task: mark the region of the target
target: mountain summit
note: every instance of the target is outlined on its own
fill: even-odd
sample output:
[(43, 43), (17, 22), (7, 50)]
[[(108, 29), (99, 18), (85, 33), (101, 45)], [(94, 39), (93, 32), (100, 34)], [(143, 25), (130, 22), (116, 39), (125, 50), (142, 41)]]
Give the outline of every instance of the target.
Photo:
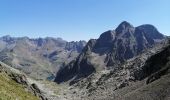
[(124, 33), (130, 30), (130, 29), (134, 29), (134, 28), (129, 22), (125, 21), (121, 22), (123, 23), (120, 23), (116, 29), (116, 33), (119, 33), (117, 34), (124, 32)]
[(156, 44), (163, 40), (166, 37), (160, 33), (153, 25), (142, 25), (137, 27), (133, 27), (129, 22), (124, 21), (115, 29), (117, 30), (110, 30), (105, 32), (101, 34), (99, 38), (95, 40), (90, 40), (86, 45), (80, 54), (75, 61), (73, 61), (59, 70), (56, 76), (55, 81), (58, 83), (64, 82), (72, 79), (71, 84), (80, 79), (88, 76), (94, 72), (100, 71), (104, 69), (112, 69), (117, 67), (127, 60), (136, 56), (140, 54), (144, 51), (149, 48), (151, 48)]

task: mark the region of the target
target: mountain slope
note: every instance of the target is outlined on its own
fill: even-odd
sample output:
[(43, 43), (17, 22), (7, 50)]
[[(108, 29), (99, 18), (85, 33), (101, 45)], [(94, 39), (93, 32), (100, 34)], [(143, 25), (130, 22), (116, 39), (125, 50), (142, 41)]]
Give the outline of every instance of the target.
[[(68, 100), (92, 100), (90, 99), (99, 100), (151, 100), (169, 100), (169, 74), (170, 76), (169, 69), (169, 57), (170, 47), (168, 42), (166, 41), (159, 44), (157, 44), (152, 48), (147, 49), (146, 51), (142, 53), (137, 56), (127, 60), (121, 65), (113, 69), (107, 70), (98, 71), (94, 73), (93, 73), (87, 77), (82, 79), (70, 86), (70, 92), (66, 93), (65, 97), (71, 98)], [(69, 95), (72, 93), (72, 96)]]
[(28, 75), (36, 79), (45, 79), (52, 80), (55, 76), (55, 74), (60, 67), (68, 63), (76, 57), (82, 49), (86, 43), (85, 41), (73, 42), (68, 42), (59, 38), (49, 38), (51, 37), (43, 38), (31, 39), (27, 37), (16, 38), (8, 36), (5, 36), (0, 38), (0, 61), (1, 61), (7, 64), (24, 72)]
[(170, 64), (169, 58), (170, 50), (170, 46), (168, 46), (158, 53), (154, 55), (147, 60), (145, 65), (143, 67), (143, 71), (140, 73), (143, 73), (143, 77), (146, 79), (145, 84), (134, 91), (131, 92), (124, 95), (122, 99), (125, 100), (142, 100), (146, 99), (151, 100), (169, 100), (170, 98)]
[(133, 27), (129, 22), (124, 21), (114, 30), (110, 30), (103, 33), (101, 35), (97, 40), (90, 40), (86, 45), (80, 54), (75, 61), (73, 61), (64, 67), (60, 69), (57, 73), (55, 80), (58, 83), (64, 82), (70, 80), (72, 80), (70, 84), (74, 83), (80, 79), (88, 76), (94, 72), (102, 71), (103, 70), (108, 69), (112, 69), (116, 68), (129, 59), (134, 57), (140, 54), (146, 50), (146, 49), (151, 48), (156, 44), (163, 40), (165, 38), (154, 26), (150, 25), (142, 25), (137, 27)]
[[(151, 56), (145, 63), (142, 67), (143, 68), (139, 71), (140, 73), (137, 79), (141, 79), (140, 84), (138, 87), (136, 82), (135, 85), (130, 87), (129, 88), (125, 88), (120, 91), (129, 91), (125, 93), (127, 94), (121, 94), (123, 95), (121, 98), (123, 100), (147, 100), (145, 99), (152, 100), (169, 100), (170, 94), (169, 92), (170, 90), (169, 78), (170, 74), (170, 59), (169, 61), (170, 48), (169, 44), (157, 53)], [(120, 97), (119, 98), (118, 100), (120, 100)], [(137, 87), (135, 87), (136, 84)]]

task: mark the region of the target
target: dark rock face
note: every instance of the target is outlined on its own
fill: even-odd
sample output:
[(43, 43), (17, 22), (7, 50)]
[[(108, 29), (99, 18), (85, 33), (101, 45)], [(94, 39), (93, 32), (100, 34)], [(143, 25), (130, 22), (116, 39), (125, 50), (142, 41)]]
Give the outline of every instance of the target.
[(103, 54), (111, 51), (113, 47), (113, 45), (112, 45), (115, 38), (115, 32), (110, 30), (111, 31), (107, 31), (100, 35), (99, 40), (98, 38), (95, 45), (94, 43), (94, 47), (91, 49), (95, 52), (101, 54)]
[(89, 75), (90, 74), (95, 71), (94, 67), (87, 61), (88, 59), (83, 56), (85, 55), (92, 50), (89, 49), (94, 45), (95, 40), (90, 40), (87, 44), (85, 48), (81, 51), (85, 51), (81, 53), (83, 54), (80, 54), (76, 60), (74, 60), (67, 65), (66, 65), (58, 71), (55, 79), (56, 82), (59, 83), (67, 81), (73, 78), (78, 79), (80, 77), (85, 77)]
[[(113, 68), (120, 65), (127, 60), (134, 57), (138, 55), (144, 51), (149, 48), (151, 48), (156, 44), (163, 40), (165, 36), (158, 32), (158, 31), (154, 26), (150, 25), (142, 25), (137, 27), (133, 27), (129, 22), (124, 21), (117, 27), (115, 31), (114, 30), (110, 30), (103, 33), (100, 36), (97, 40), (90, 40), (86, 45), (83, 50), (77, 58), (75, 62), (70, 64), (66, 66), (62, 69), (60, 69), (60, 73), (57, 73), (57, 75), (55, 81), (59, 83), (65, 81), (72, 79), (74, 77), (73, 81), (77, 80), (81, 78), (86, 77), (95, 71), (100, 65), (104, 67), (103, 68), (107, 67), (108, 68)], [(58, 81), (63, 75), (62, 72), (66, 72), (65, 71), (66, 68), (69, 73), (69, 70), (73, 70), (74, 69), (75, 70), (70, 72), (73, 72), (69, 74), (65, 73), (67, 78), (62, 78), (62, 80)], [(97, 59), (99, 59), (95, 61), (97, 61), (101, 60), (101, 62), (96, 62), (92, 60)], [(94, 55), (96, 56), (97, 54), (97, 57), (93, 57)], [(104, 55), (106, 55), (104, 59), (103, 58)], [(97, 65), (93, 64), (95, 63), (99, 64)]]
[[(127, 22), (122, 22), (116, 29), (116, 31), (108, 31), (103, 33), (97, 41), (93, 49), (93, 52), (101, 54), (108, 54), (113, 56), (111, 57), (107, 57), (109, 58), (114, 59), (122, 62), (139, 54), (144, 50), (147, 48), (152, 47), (157, 41), (158, 40), (156, 39), (161, 40), (165, 37), (160, 33), (159, 33), (155, 27), (151, 25), (143, 25), (135, 28)], [(109, 62), (111, 61), (108, 59)], [(107, 64), (109, 65), (111, 64)]]

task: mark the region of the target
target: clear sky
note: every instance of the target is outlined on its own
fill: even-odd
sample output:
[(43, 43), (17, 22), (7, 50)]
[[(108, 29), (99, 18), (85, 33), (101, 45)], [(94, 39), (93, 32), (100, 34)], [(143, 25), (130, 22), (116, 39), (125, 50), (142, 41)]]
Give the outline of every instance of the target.
[(114, 29), (123, 21), (127, 21), (134, 25), (134, 26), (138, 26), (142, 24), (152, 24), (156, 26), (159, 31), (167, 35), (170, 35), (170, 0), (0, 0), (0, 36), (6, 35), (17, 36), (26, 36), (35, 38), (38, 37), (60, 37), (64, 39), (69, 41), (74, 40), (88, 40), (91, 38), (98, 38), (101, 33), (105, 31), (110, 29)]

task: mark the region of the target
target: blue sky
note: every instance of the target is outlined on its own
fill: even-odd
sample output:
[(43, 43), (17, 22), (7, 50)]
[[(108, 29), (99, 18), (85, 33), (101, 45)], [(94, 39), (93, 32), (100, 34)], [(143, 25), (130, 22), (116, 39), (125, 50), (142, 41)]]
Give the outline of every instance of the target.
[(142, 24), (152, 24), (156, 26), (159, 31), (167, 35), (170, 35), (170, 0), (0, 0), (0, 36), (6, 35), (17, 36), (26, 36), (34, 38), (39, 37), (60, 37), (64, 39), (69, 41), (74, 40), (88, 40), (91, 38), (98, 38), (101, 33), (107, 30), (116, 28), (118, 24), (125, 20), (129, 22), (135, 26), (138, 26)]

